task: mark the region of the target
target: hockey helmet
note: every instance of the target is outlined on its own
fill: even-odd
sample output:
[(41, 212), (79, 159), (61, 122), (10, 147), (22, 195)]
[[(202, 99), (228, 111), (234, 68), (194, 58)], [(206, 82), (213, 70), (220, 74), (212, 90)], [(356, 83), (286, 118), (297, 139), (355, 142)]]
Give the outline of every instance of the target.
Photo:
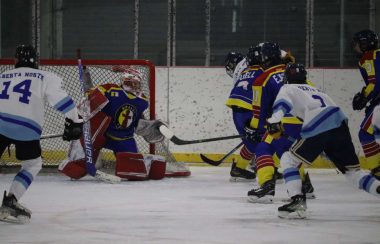
[(265, 42), (259, 45), (261, 49), (259, 53), (259, 64), (265, 69), (269, 68), (271, 67), (282, 63), (280, 46), (276, 43), (269, 42)]
[(17, 46), (15, 55), (16, 61), (15, 66), (16, 68), (21, 67), (39, 68), (38, 67), (38, 60), (37, 53), (34, 47), (30, 45), (20, 45), (18, 46)]
[(126, 91), (133, 93), (136, 95), (139, 95), (137, 94), (141, 93), (141, 87), (142, 75), (140, 71), (131, 67), (128, 67), (124, 69), (121, 77), (121, 82), (122, 88)]
[(352, 42), (354, 49), (357, 44), (361, 52), (363, 52), (363, 53), (367, 51), (377, 49), (378, 47), (378, 35), (374, 32), (371, 30), (363, 30), (354, 34)]
[(238, 63), (244, 58), (242, 54), (238, 52), (229, 52), (225, 60), (225, 66), (226, 72), (232, 79), (234, 71)]
[(307, 72), (303, 64), (297, 63), (289, 63), (286, 67), (284, 74), (284, 77), (283, 82), (286, 84), (307, 84), (306, 78), (307, 76)]
[(247, 62), (249, 66), (257, 65), (259, 64), (259, 60), (261, 48), (262, 47), (258, 46), (252, 47), (252, 46), (248, 49), (247, 58)]

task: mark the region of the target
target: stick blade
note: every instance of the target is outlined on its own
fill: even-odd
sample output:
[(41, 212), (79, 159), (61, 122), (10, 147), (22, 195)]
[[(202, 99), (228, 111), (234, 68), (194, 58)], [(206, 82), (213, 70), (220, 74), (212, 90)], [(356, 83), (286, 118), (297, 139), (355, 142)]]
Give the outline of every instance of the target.
[(203, 162), (207, 163), (213, 166), (218, 166), (223, 162), (219, 160), (220, 161), (215, 161), (208, 158), (204, 155), (202, 154), (200, 154), (200, 158), (201, 158)]

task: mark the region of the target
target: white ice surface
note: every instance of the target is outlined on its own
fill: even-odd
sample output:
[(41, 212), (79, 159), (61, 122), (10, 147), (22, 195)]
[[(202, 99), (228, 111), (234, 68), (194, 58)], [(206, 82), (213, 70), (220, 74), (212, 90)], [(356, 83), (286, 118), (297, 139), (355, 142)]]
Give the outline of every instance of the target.
[[(0, 222), (0, 243), (122, 243), (208, 243), (212, 244), (231, 243), (303, 243), (380, 243), (380, 199), (355, 189), (348, 185), (342, 175), (338, 175), (333, 171), (323, 172), (310, 170), (310, 175), (316, 190), (317, 199), (308, 201), (308, 220), (287, 220), (277, 218), (277, 208), (283, 204), (282, 200), (286, 197), (284, 185), (277, 185), (275, 203), (270, 205), (254, 204), (246, 202), (246, 193), (253, 187), (253, 183), (229, 183), (229, 167), (192, 167), (192, 176), (187, 178), (170, 178), (159, 181), (133, 182), (123, 182), (117, 186), (98, 182), (89, 177), (76, 182), (59, 175), (39, 175), (33, 183), (29, 190), (20, 201), (33, 211), (31, 222), (25, 225), (19, 225)], [(13, 174), (0, 174), (0, 191), (8, 190)]]

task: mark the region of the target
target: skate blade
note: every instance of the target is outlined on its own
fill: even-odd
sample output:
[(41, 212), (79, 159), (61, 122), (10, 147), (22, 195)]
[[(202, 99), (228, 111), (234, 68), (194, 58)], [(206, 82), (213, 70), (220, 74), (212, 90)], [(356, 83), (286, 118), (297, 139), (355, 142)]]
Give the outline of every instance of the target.
[(306, 193), (305, 196), (306, 194), (306, 199), (316, 199), (316, 195), (313, 193)]
[(272, 204), (273, 202), (273, 198), (275, 198), (271, 195), (266, 195), (266, 196), (259, 198), (255, 196), (248, 196), (248, 199), (247, 197), (248, 202), (253, 203), (268, 204)]
[(279, 218), (288, 219), (305, 219), (306, 217), (306, 211), (304, 210), (296, 210), (298, 211), (290, 212), (284, 211), (280, 211), (278, 212), (278, 216)]
[(15, 224), (28, 224), (30, 222), (30, 218), (26, 216), (22, 215), (20, 215), (16, 217), (14, 217), (10, 215), (1, 215), (0, 217), (0, 221), (3, 222)]
[(230, 177), (229, 181), (232, 182), (253, 182), (257, 180), (255, 179), (249, 179), (238, 177)]

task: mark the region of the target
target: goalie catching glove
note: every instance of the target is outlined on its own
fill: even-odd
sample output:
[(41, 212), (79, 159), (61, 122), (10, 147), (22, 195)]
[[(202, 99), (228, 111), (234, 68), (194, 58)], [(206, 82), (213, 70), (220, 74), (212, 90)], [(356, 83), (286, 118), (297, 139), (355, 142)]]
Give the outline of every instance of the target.
[(140, 119), (138, 123), (138, 125), (136, 129), (136, 134), (143, 137), (146, 142), (151, 143), (157, 143), (162, 141), (166, 138), (162, 134), (159, 129), (160, 126), (163, 125), (167, 126), (165, 123), (159, 120), (150, 120)]
[(76, 123), (72, 120), (68, 118), (65, 118), (65, 125), (64, 132), (62, 136), (62, 139), (66, 141), (76, 140), (80, 138), (82, 134), (82, 128), (83, 122), (80, 122)]

